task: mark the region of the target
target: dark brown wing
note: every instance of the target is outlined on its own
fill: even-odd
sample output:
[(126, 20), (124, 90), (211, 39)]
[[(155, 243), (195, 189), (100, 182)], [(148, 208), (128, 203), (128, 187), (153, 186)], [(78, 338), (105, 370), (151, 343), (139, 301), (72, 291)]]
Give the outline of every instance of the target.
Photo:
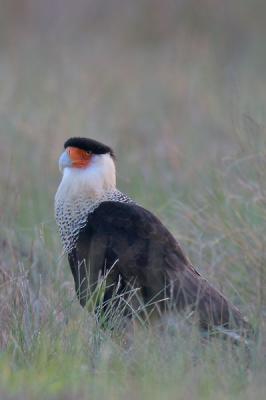
[[(159, 301), (161, 309), (169, 309), (169, 305), (181, 310), (188, 306), (197, 311), (201, 326), (206, 327), (216, 325), (222, 325), (228, 328), (234, 326), (247, 326), (238, 309), (204, 279), (200, 275), (191, 264), (175, 239), (167, 229), (152, 213), (137, 205), (114, 202), (103, 202), (88, 218), (87, 225), (80, 234), (76, 250), (69, 256), (69, 260), (76, 284), (76, 289), (82, 285), (82, 293), (88, 292), (88, 288), (96, 282), (100, 272), (110, 269), (114, 265), (111, 276), (115, 284), (121, 276), (125, 284), (133, 284), (141, 289), (143, 299), (146, 304)], [(88, 297), (82, 297), (82, 306), (86, 301)]]

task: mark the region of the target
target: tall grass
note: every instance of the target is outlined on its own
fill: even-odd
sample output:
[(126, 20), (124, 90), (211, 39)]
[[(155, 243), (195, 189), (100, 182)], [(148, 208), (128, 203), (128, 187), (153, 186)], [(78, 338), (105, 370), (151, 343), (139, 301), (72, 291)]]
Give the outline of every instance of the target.
[[(234, 347), (230, 341), (219, 340), (205, 341), (194, 326), (188, 325), (185, 316), (171, 315), (160, 324), (151, 326), (136, 316), (132, 324), (123, 327), (121, 316), (111, 307), (109, 325), (105, 325), (100, 312), (95, 316), (79, 308), (73, 288), (73, 282), (65, 259), (60, 256), (61, 248), (52, 216), (53, 205), (49, 192), (49, 182), (34, 169), (34, 160), (29, 160), (28, 170), (22, 178), (27, 177), (26, 188), (21, 185), (20, 200), (16, 203), (13, 197), (14, 190), (2, 192), (4, 198), (9, 197), (0, 208), (7, 211), (2, 216), (1, 243), (1, 359), (0, 393), (3, 398), (8, 394), (17, 398), (159, 398), (248, 398), (263, 398), (265, 363), (264, 321), (265, 305), (265, 183), (263, 179), (263, 167), (265, 163), (264, 147), (254, 150), (249, 144), (237, 154), (223, 161), (219, 166), (209, 166), (205, 176), (189, 190), (185, 182), (181, 193), (168, 186), (164, 188), (169, 197), (162, 193), (161, 202), (151, 193), (150, 204), (159, 203), (154, 210), (172, 229), (195, 264), (205, 276), (226, 294), (248, 317), (259, 332), (257, 343), (252, 344), (248, 360), (245, 346)], [(19, 167), (19, 159), (14, 158), (12, 165), (13, 171)], [(151, 186), (156, 184), (156, 174), (150, 174)], [(7, 206), (8, 202), (13, 209), (10, 215)], [(30, 150), (27, 144), (24, 156)], [(143, 196), (136, 189), (136, 196)], [(24, 149), (19, 146), (18, 153)]]

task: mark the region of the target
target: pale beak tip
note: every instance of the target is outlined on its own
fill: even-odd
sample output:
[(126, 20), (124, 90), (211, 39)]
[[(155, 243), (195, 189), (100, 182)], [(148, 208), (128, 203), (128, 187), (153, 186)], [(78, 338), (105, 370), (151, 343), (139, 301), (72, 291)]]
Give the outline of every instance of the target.
[(65, 150), (61, 155), (59, 159), (59, 169), (61, 173), (63, 172), (64, 168), (69, 167), (73, 166), (72, 165), (72, 162), (69, 156)]

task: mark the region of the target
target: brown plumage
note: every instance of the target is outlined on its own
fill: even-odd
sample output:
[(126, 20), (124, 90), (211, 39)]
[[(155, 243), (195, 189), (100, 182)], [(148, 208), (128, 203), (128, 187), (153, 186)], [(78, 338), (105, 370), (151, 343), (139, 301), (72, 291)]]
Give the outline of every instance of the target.
[(202, 328), (221, 325), (226, 328), (247, 328), (248, 325), (237, 308), (203, 278), (195, 269), (184, 254), (178, 243), (172, 235), (155, 216), (143, 208), (133, 204), (125, 204), (110, 202), (103, 202), (94, 212), (89, 215), (86, 227), (81, 230), (76, 246), (69, 255), (69, 261), (76, 285), (76, 289), (81, 305), (85, 306), (90, 294), (97, 282), (99, 275), (113, 268), (108, 284), (110, 288), (105, 297), (107, 303), (120, 278), (120, 284), (123, 289), (128, 286), (140, 289), (141, 299), (146, 305), (157, 303), (155, 308), (159, 307), (160, 311), (168, 310), (174, 308), (181, 310), (188, 306), (196, 311)]

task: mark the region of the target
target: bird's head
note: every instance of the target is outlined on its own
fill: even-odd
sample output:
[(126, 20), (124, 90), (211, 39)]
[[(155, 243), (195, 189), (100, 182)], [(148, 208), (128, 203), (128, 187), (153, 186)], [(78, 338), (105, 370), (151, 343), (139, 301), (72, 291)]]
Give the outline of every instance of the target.
[(61, 155), (59, 159), (59, 168), (63, 175), (62, 185), (64, 182), (68, 188), (76, 188), (76, 190), (81, 190), (85, 189), (100, 196), (104, 191), (113, 190), (116, 186), (116, 175), (113, 150), (109, 147), (92, 139), (84, 138), (74, 137), (67, 140), (64, 145), (65, 150)]

